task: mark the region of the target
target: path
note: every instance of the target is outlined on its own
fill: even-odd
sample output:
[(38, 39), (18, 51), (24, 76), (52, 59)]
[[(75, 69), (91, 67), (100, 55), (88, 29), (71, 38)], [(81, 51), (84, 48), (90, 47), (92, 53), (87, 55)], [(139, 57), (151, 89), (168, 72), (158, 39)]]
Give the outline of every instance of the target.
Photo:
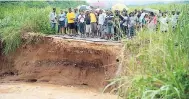
[(117, 96), (109, 94), (102, 94), (93, 89), (85, 87), (79, 87), (63, 86), (47, 84), (37, 83), (2, 83), (4, 84), (0, 84), (0, 99), (117, 99)]

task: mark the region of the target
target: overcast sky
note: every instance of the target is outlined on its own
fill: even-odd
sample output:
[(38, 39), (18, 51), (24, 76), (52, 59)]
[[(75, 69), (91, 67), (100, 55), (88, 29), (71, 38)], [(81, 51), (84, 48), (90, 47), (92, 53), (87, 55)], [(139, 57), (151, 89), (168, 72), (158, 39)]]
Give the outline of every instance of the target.
[(166, 2), (164, 3), (175, 1), (182, 1), (180, 0), (85, 0), (89, 3), (99, 2), (97, 1), (101, 2), (112, 3), (116, 3), (114, 2), (119, 3), (123, 3), (129, 5), (136, 5), (145, 4), (159, 2)]

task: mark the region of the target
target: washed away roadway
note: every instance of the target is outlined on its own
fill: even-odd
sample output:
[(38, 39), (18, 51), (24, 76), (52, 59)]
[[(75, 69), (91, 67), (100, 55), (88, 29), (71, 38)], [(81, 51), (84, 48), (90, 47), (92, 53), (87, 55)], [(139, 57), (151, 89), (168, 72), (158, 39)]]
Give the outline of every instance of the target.
[(1, 83), (0, 86), (0, 99), (115, 99), (119, 98), (115, 95), (110, 94), (106, 93), (102, 94), (101, 92), (91, 88), (84, 86), (75, 87), (71, 86), (64, 86), (47, 84), (39, 83)]
[[(4, 83), (0, 83), (0, 99), (117, 99), (118, 97), (119, 96), (108, 93), (102, 93), (103, 87), (101, 90), (97, 90), (93, 88), (89, 88), (88, 86), (65, 86), (49, 84), (41, 83), (27, 83), (21, 82), (17, 83), (13, 82), (2, 82)], [(87, 38), (73, 37), (58, 35), (51, 35), (48, 37), (54, 37), (66, 39), (72, 39), (81, 41), (92, 42), (98, 42), (106, 44), (120, 44), (120, 42), (103, 40), (104, 39), (92, 38)]]

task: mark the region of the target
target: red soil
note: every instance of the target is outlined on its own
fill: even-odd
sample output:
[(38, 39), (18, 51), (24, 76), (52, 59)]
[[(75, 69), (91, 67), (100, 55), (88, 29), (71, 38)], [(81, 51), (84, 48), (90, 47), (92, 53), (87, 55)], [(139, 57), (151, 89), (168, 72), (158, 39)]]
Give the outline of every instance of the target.
[[(6, 57), (4, 55), (0, 55), (0, 76), (2, 81), (18, 81), (41, 82), (47, 82), (56, 84), (71, 85), (86, 85), (98, 88), (105, 86), (107, 84), (107, 80), (113, 78), (117, 69), (117, 65), (116, 59), (121, 46), (112, 44), (94, 43), (89, 42), (74, 40), (57, 38), (49, 37), (38, 37), (32, 36), (32, 39), (27, 37), (27, 41), (25, 39), (23, 45), (19, 48), (18, 48), (16, 52)], [(30, 43), (26, 42), (30, 39)]]

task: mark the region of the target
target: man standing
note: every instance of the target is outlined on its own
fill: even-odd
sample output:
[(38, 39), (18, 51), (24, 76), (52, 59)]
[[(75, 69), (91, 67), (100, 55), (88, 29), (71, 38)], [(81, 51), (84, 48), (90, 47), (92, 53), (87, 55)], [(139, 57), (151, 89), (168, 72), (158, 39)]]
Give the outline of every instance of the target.
[[(75, 28), (74, 19), (75, 21), (75, 14), (73, 13), (71, 8), (69, 8), (69, 12), (67, 14), (68, 25), (70, 34), (72, 35), (70, 36), (73, 36), (73, 32)], [(76, 34), (75, 35), (76, 37)]]
[(113, 26), (114, 22), (114, 17), (111, 13), (111, 11), (108, 11), (107, 14), (106, 19), (105, 17), (106, 21), (105, 19), (106, 23), (105, 21), (106, 27), (106, 34), (107, 40), (110, 40), (112, 36), (113, 33), (114, 35), (114, 24)]
[(104, 38), (104, 34), (102, 33), (103, 31), (103, 27), (105, 20), (106, 16), (104, 12), (103, 14), (103, 10), (100, 10), (99, 12), (98, 25), (98, 36), (101, 36), (99, 37)]
[(57, 24), (56, 17), (57, 17), (56, 12), (56, 8), (53, 8), (53, 12), (50, 13), (50, 19), (51, 27), (54, 33), (56, 32), (56, 22)]
[(79, 16), (78, 17), (79, 29), (81, 34), (81, 38), (84, 38), (85, 37), (84, 32), (85, 34), (85, 22), (84, 24), (85, 20), (85, 16), (84, 11), (81, 11)]
[(77, 36), (79, 28), (77, 27), (79, 27), (78, 20), (79, 13), (77, 8), (75, 9), (74, 10), (75, 18), (74, 22), (75, 26), (75, 31)]
[(86, 11), (85, 19), (86, 25), (86, 34), (88, 38), (91, 32), (90, 17), (90, 15), (89, 11)]
[(97, 22), (96, 24), (97, 20), (97, 19), (94, 11), (93, 10), (90, 14), (90, 19), (91, 27), (92, 37), (98, 36), (97, 35)]
[(63, 34), (64, 33), (65, 23), (66, 15), (63, 11), (62, 9), (61, 12), (59, 15), (59, 21), (58, 19), (59, 23), (59, 26), (58, 33)]
[(134, 36), (135, 32), (136, 24), (137, 20), (136, 20), (134, 12), (131, 12), (129, 15), (129, 25), (128, 23), (129, 32), (128, 37), (131, 38)]

